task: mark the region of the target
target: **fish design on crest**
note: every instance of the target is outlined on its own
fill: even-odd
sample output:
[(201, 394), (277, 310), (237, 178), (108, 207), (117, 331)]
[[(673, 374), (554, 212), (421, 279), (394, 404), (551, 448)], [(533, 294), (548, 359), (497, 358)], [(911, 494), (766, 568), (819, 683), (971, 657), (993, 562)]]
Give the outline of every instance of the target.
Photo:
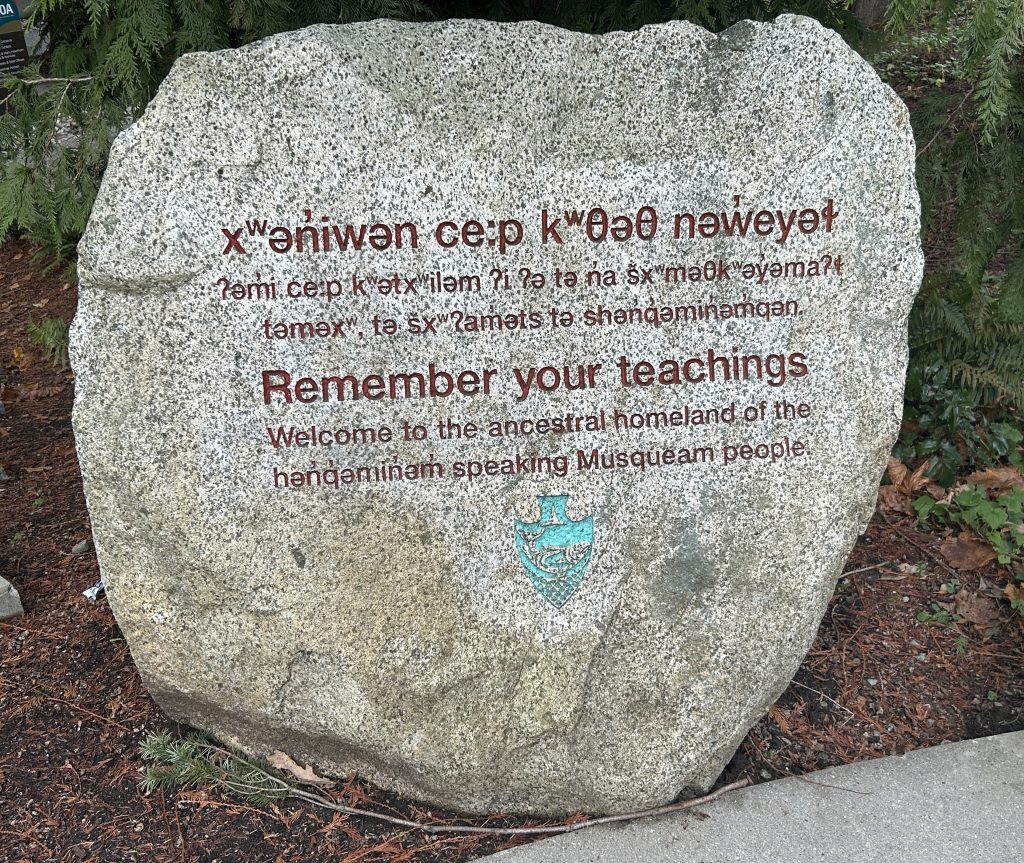
[(541, 516), (534, 523), (515, 519), (514, 538), (520, 560), (535, 589), (556, 608), (562, 608), (583, 580), (593, 555), (594, 521), (591, 515), (577, 521), (572, 520), (567, 513), (569, 495), (546, 495), (536, 497)]

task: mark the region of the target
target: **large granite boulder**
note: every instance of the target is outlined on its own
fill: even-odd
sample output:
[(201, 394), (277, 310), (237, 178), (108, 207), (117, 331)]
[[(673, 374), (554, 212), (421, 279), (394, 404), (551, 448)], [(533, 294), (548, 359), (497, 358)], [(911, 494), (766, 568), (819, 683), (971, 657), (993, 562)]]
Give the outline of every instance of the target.
[(148, 688), (167, 712), (258, 754), (279, 748), (328, 772), (354, 771), (415, 797), (469, 811), (630, 811), (710, 786), (749, 728), (783, 690), (807, 650), (851, 546), (867, 520), (900, 417), (906, 357), (906, 320), (922, 271), (912, 135), (904, 105), (838, 36), (806, 18), (788, 16), (714, 35), (682, 22), (593, 38), (537, 24), (375, 22), (282, 34), (243, 49), (181, 58), (140, 121), (119, 136), (80, 251), (81, 298), (71, 340), (76, 381), (75, 428), (99, 559), (111, 604)]

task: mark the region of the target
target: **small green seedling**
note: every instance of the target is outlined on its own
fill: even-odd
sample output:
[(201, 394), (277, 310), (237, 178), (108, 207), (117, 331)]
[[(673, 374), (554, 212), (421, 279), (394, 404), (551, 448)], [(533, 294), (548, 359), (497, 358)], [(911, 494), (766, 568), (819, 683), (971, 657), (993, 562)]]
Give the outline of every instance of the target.
[(931, 610), (923, 610), (917, 614), (916, 619), (922, 623), (934, 623), (942, 625), (948, 625), (962, 620), (960, 616), (943, 608), (936, 603), (930, 603)]

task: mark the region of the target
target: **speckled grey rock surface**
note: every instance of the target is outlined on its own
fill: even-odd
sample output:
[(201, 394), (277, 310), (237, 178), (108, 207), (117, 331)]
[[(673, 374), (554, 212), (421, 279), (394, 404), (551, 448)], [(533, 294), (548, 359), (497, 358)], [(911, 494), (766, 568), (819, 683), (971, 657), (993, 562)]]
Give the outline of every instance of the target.
[[(713, 35), (683, 23), (594, 38), (538, 25), (377, 23), (307, 29), (234, 51), (181, 58), (142, 119), (119, 137), (80, 251), (81, 298), (70, 345), (76, 376), (75, 429), (100, 565), (113, 609), (149, 688), (167, 712), (259, 753), (280, 748), (327, 771), (357, 771), (393, 789), (468, 811), (627, 811), (707, 787), (798, 666), (872, 500), (899, 421), (906, 355), (906, 318), (922, 274), (913, 142), (904, 106), (842, 39), (809, 20), (790, 16)], [(382, 250), (276, 251), (246, 220), (297, 228), (310, 225), (417, 224), (418, 244)], [(392, 374), (429, 371), (494, 370), (488, 393), (378, 399)], [(651, 207), (660, 219), (642, 238), (591, 240), (563, 214), (601, 206), (616, 215)], [(274, 447), (270, 428), (391, 429), (392, 441)], [(514, 371), (601, 363), (592, 387), (521, 393)], [(569, 431), (490, 437), (491, 423), (567, 416), (595, 418)], [(340, 320), (338, 334), (276, 339), (275, 325)], [(480, 276), (479, 291), (431, 293), (429, 274)], [(662, 413), (670, 425), (617, 428), (616, 413)], [(322, 378), (351, 375), (363, 395), (337, 402)], [(753, 218), (745, 232), (701, 234), (734, 210)], [(476, 438), (441, 438), (438, 421), (477, 424)], [(522, 238), (502, 249), (496, 223), (520, 221)], [(418, 293), (373, 289), (395, 275), (413, 279)], [(475, 219), (481, 223), (449, 248), (454, 232), (435, 225)], [(402, 465), (402, 479), (377, 480), (378, 465)], [(425, 440), (405, 440), (401, 425), (426, 427)], [(546, 208), (561, 242), (541, 231)]]
[(13, 585), (4, 578), (0, 577), (0, 620), (8, 619), (23, 614), (24, 610), (20, 599), (20, 595)]

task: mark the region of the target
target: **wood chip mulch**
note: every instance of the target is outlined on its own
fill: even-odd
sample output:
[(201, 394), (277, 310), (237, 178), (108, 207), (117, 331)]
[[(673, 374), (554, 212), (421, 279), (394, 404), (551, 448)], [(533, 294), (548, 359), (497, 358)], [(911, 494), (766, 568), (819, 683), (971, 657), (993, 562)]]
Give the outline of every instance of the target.
[[(206, 790), (143, 795), (138, 787), (139, 743), (147, 734), (172, 726), (147, 695), (106, 601), (90, 602), (81, 595), (99, 576), (94, 553), (70, 553), (90, 532), (70, 423), (72, 374), (45, 361), (26, 333), (28, 318), (73, 317), (76, 289), (56, 272), (44, 273), (30, 246), (11, 240), (0, 251), (0, 466), (10, 478), (0, 480), (0, 573), (19, 588), (27, 614), (0, 623), (0, 863), (76, 863), (82, 861), (313, 863), (465, 861), (523, 842), (509, 837), (433, 836), (289, 803), (277, 808), (257, 808)], [(909, 517), (879, 513), (855, 548), (813, 646), (790, 687), (749, 734), (718, 784), (745, 778), (755, 782), (974, 737), (1024, 729), (1024, 627), (1006, 602), (995, 598), (1012, 577), (1004, 566), (957, 573), (946, 566), (938, 549), (940, 536), (918, 531)], [(435, 811), (352, 778), (337, 791), (340, 802), (422, 821), (456, 821), (456, 815)], [(918, 613), (952, 597), (940, 592), (955, 579), (971, 613), (948, 625), (918, 622)], [(519, 818), (491, 818), (465, 822), (492, 825), (527, 824)]]

